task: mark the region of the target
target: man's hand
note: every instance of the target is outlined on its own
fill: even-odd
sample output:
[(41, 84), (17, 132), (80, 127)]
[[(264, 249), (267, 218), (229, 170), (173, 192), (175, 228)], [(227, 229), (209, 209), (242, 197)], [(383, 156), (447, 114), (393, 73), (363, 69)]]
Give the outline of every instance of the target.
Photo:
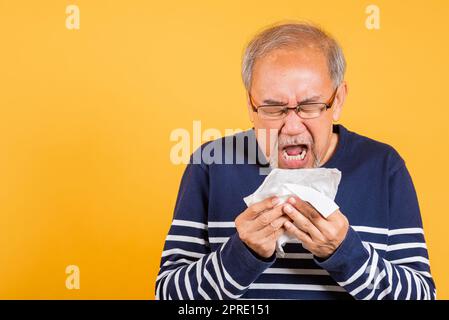
[(244, 243), (261, 257), (268, 258), (272, 256), (275, 249), (277, 239), (286, 231), (283, 227), (284, 223), (289, 220), (284, 214), (282, 207), (284, 206), (275, 206), (279, 203), (279, 199), (275, 197), (271, 197), (260, 202), (254, 204), (249, 207), (236, 218), (235, 223), (238, 234), (240, 238)]
[(283, 206), (285, 213), (290, 217), (293, 222), (287, 221), (284, 223), (287, 233), (293, 235), (301, 242), (303, 247), (310, 251), (314, 255), (320, 258), (328, 258), (338, 248), (345, 238), (349, 228), (349, 223), (346, 217), (338, 209), (326, 218), (322, 217), (318, 211), (307, 202), (303, 201), (297, 197), (292, 197), (288, 199), (288, 204)]

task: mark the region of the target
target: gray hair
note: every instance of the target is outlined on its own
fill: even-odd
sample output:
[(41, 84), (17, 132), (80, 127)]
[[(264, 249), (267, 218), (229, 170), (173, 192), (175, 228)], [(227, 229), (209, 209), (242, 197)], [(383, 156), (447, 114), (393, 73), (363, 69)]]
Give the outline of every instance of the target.
[(335, 39), (319, 27), (310, 23), (304, 22), (295, 22), (293, 23), (285, 23), (272, 26), (258, 33), (249, 43), (244, 52), (242, 64), (242, 77), (245, 88), (249, 91), (251, 87), (253, 67), (257, 59), (266, 55), (275, 49), (284, 48), (297, 48), (299, 49), (308, 47), (317, 48), (322, 51), (326, 58), (331, 79), (336, 87), (343, 82), (346, 67), (346, 63), (342, 49)]

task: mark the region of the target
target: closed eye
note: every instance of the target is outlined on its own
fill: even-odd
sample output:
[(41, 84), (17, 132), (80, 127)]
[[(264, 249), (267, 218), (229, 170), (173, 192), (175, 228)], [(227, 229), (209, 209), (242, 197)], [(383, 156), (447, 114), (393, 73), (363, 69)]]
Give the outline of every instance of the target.
[(285, 106), (289, 104), (287, 103), (285, 103), (280, 101), (269, 99), (265, 100), (263, 102), (264, 107), (265, 106)]

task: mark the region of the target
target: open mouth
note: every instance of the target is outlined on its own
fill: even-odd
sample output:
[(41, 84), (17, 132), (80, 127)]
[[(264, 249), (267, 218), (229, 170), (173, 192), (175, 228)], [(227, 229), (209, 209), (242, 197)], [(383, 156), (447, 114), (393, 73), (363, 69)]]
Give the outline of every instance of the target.
[(288, 145), (283, 147), (282, 150), (282, 156), (285, 161), (290, 162), (297, 162), (298, 164), (303, 162), (306, 158), (309, 151), (309, 146), (306, 144), (297, 144), (293, 145)]

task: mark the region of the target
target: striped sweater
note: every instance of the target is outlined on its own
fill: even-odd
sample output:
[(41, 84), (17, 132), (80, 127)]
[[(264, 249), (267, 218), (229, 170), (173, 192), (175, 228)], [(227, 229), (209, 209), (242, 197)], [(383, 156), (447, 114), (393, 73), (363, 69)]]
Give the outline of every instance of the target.
[[(323, 167), (340, 169), (342, 178), (335, 201), (349, 220), (350, 227), (345, 239), (334, 253), (324, 261), (316, 258), (296, 241), (288, 242), (284, 248), (286, 255), (263, 259), (257, 256), (240, 240), (235, 228), (234, 219), (247, 208), (242, 199), (256, 190), (265, 178), (260, 169), (267, 165), (249, 150), (256, 140), (253, 129), (205, 144), (195, 152), (183, 175), (170, 229), (166, 239), (156, 284), (156, 299), (436, 299), (436, 292), (431, 273), (418, 202), (411, 178), (403, 160), (392, 147), (349, 131), (341, 125), (335, 125), (334, 130), (340, 137), (335, 153)], [(210, 152), (215, 156), (230, 158), (235, 164), (224, 161), (196, 163), (193, 159), (201, 152)], [(239, 142), (243, 142), (245, 147), (235, 149)]]

